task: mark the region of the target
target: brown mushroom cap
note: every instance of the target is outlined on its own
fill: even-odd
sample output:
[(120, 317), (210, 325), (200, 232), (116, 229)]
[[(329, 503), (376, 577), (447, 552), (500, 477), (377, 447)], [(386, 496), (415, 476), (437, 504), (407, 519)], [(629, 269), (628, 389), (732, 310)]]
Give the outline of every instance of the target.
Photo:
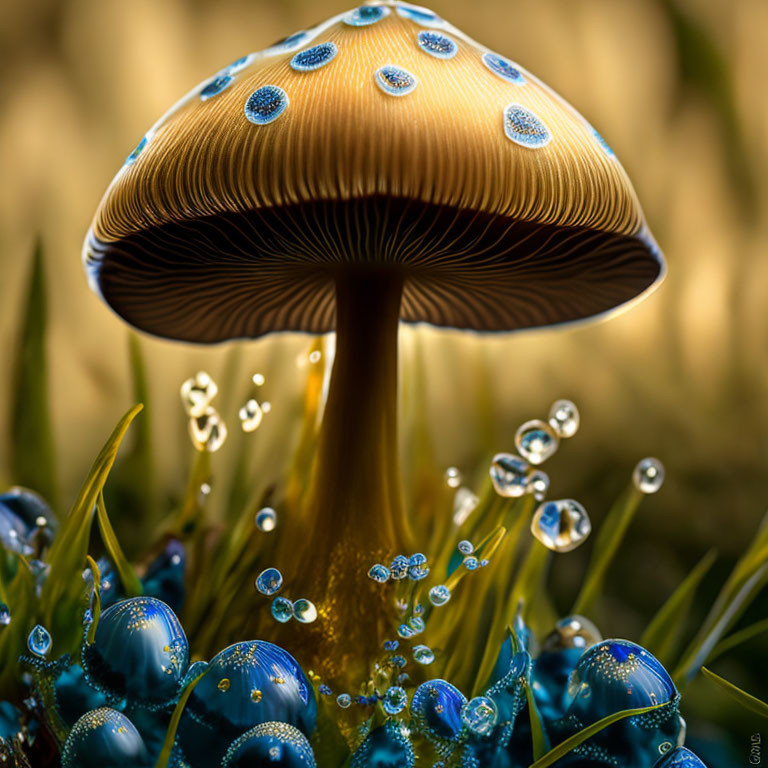
[[(622, 166), (585, 119), (526, 70), (494, 55), (442, 20), (402, 3), (373, 3), (240, 61), (194, 90), (154, 126), (106, 191), (85, 243), (84, 258), (92, 285), (118, 314), (137, 328), (160, 336), (205, 343), (290, 330), (318, 333), (334, 330), (334, 281), (343, 272), (393, 270), (403, 275), (402, 321), (485, 331), (504, 331), (576, 321), (603, 314), (638, 297), (662, 278), (665, 262), (647, 231), (638, 201)], [(253, 122), (245, 112), (254, 93), (262, 96), (254, 117), (271, 117), (270, 107), (283, 108), (271, 122)], [(389, 65), (398, 68), (389, 78), (398, 94), (387, 92), (381, 70)], [(317, 68), (297, 72), (296, 67), (325, 58)]]

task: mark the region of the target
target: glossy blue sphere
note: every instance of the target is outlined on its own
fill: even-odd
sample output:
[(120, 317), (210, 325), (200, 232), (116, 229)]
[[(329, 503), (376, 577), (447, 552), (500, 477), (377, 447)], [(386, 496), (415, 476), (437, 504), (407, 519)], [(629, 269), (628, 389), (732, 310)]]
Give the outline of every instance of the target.
[(113, 699), (126, 699), (129, 703), (151, 707), (168, 705), (177, 696), (189, 664), (189, 651), (187, 639), (176, 616), (166, 603), (151, 597), (138, 597), (118, 602), (102, 613), (92, 644), (83, 644), (82, 663), (91, 683)]
[(678, 747), (670, 751), (654, 764), (653, 768), (707, 768), (700, 758), (687, 748), (683, 747)]
[(313, 752), (307, 739), (297, 728), (282, 722), (266, 722), (252, 728), (236, 740), (229, 748), (221, 768), (254, 768), (254, 766), (268, 766), (272, 768), (317, 768)]
[(62, 752), (62, 768), (148, 768), (151, 764), (143, 739), (133, 724), (127, 717), (116, 710), (104, 707), (84, 714), (76, 723), (70, 733)]
[(166, 603), (177, 614), (181, 612), (185, 597), (185, 583), (186, 551), (184, 546), (178, 539), (170, 539), (156, 559), (150, 564), (142, 581), (145, 595), (154, 597)]
[(413, 768), (415, 761), (415, 754), (409, 739), (401, 725), (394, 721), (390, 721), (383, 725), (373, 730), (354, 753), (349, 768)]
[(458, 742), (464, 727), (461, 716), (461, 710), (467, 701), (465, 696), (451, 684), (441, 679), (434, 679), (421, 684), (414, 693), (411, 703), (410, 712), (417, 729), (433, 742)]
[(296, 727), (308, 736), (315, 730), (317, 709), (313, 691), (304, 673), (291, 655), (277, 646), (267, 642), (257, 640), (237, 643), (223, 650), (211, 660), (208, 672), (196, 686), (188, 701), (186, 711), (194, 720), (230, 735), (230, 741), (257, 725), (272, 721), (287, 723)]

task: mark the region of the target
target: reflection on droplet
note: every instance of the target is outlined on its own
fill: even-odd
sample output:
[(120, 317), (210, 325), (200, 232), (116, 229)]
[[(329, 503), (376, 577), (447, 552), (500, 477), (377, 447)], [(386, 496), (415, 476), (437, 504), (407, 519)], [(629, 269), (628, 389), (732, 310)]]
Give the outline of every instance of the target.
[(445, 481), (450, 488), (458, 488), (462, 480), (462, 475), (460, 471), (457, 467), (451, 466), (444, 472)]
[(418, 645), (413, 648), (413, 657), (416, 662), (422, 665), (429, 665), (433, 663), (435, 658), (434, 652), (426, 645)]
[(577, 433), (580, 423), (580, 415), (578, 409), (574, 403), (568, 400), (561, 399), (552, 404), (549, 414), (549, 423), (560, 438), (569, 438)]
[(526, 490), (533, 495), (536, 501), (543, 501), (550, 487), (550, 479), (548, 474), (541, 470), (534, 470), (528, 477)]
[(430, 602), (435, 606), (441, 606), (446, 604), (451, 598), (451, 593), (449, 588), (444, 585), (437, 585), (439, 586), (432, 587), (429, 593)]
[(190, 418), (189, 423), (189, 433), (194, 446), (198, 451), (216, 452), (222, 447), (227, 437), (227, 430), (226, 425), (216, 410), (209, 405), (201, 415)]
[(460, 527), (468, 518), (479, 502), (479, 497), (467, 487), (461, 487), (456, 492), (453, 505), (453, 524)]
[(271, 532), (276, 528), (277, 522), (277, 513), (272, 507), (264, 507), (257, 512), (255, 516), (255, 524), (258, 530), (265, 532)]
[(282, 574), (275, 568), (267, 568), (260, 573), (257, 578), (255, 584), (258, 591), (265, 595), (270, 596), (278, 592), (282, 586), (283, 582)]
[(640, 461), (636, 466), (633, 473), (633, 480), (635, 485), (638, 490), (645, 494), (650, 494), (655, 493), (662, 487), (665, 477), (665, 470), (663, 465), (658, 459), (651, 457), (647, 457)]
[(462, 720), (469, 730), (476, 735), (481, 736), (486, 736), (492, 731), (496, 724), (498, 717), (498, 709), (496, 704), (491, 698), (483, 696), (479, 696), (472, 699), (463, 706), (461, 712), (461, 716)]
[(318, 614), (315, 605), (307, 599), (301, 598), (293, 603), (293, 615), (300, 623), (313, 623), (317, 618)]
[(243, 431), (249, 433), (255, 431), (261, 424), (263, 417), (263, 411), (257, 400), (252, 398), (248, 400), (244, 406), (239, 411), (239, 417)]
[(546, 547), (557, 552), (567, 552), (576, 548), (584, 542), (591, 532), (591, 523), (587, 513), (583, 506), (574, 500), (562, 500), (545, 502), (538, 507), (534, 515), (531, 525), (531, 530), (534, 536)]
[(30, 633), (27, 640), (27, 647), (35, 656), (46, 657), (50, 650), (52, 645), (52, 639), (50, 634), (43, 626), (38, 624), (33, 629)]
[(515, 444), (521, 456), (531, 463), (537, 465), (543, 463), (555, 453), (559, 445), (558, 435), (550, 425), (540, 420), (531, 420), (520, 426), (515, 437)]
[(519, 457), (508, 453), (499, 453), (494, 456), (490, 470), (490, 474), (494, 488), (499, 495), (510, 498), (519, 497), (525, 494), (527, 488), (529, 467), (527, 462)]
[(193, 377), (186, 380), (182, 385), (180, 391), (182, 402), (187, 413), (191, 417), (196, 417), (204, 415), (218, 391), (217, 385), (207, 372), (201, 370)]

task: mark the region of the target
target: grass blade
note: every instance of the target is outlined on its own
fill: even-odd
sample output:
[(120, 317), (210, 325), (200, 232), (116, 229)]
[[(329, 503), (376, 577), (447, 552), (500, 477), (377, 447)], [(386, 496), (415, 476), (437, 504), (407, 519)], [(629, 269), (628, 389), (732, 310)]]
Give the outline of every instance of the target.
[(134, 597), (143, 594), (143, 587), (123, 552), (110, 523), (102, 493), (100, 493), (97, 502), (97, 520), (102, 540), (120, 579), (126, 597)]
[(635, 709), (624, 710), (610, 715), (583, 729), (559, 744), (529, 766), (529, 768), (548, 768), (581, 744), (605, 728), (625, 718), (645, 714), (668, 705), (666, 703)]
[(768, 632), (768, 619), (764, 619), (728, 636), (717, 644), (707, 660), (710, 663), (720, 656), (759, 635)]
[(54, 446), (48, 395), (48, 371), (46, 350), (47, 308), (44, 262), (41, 243), (35, 247), (26, 303), (13, 375), (13, 381), (10, 438), (12, 448), (10, 452), (12, 477), (16, 483), (33, 488), (43, 495), (54, 506), (56, 502), (56, 488)]
[(127, 412), (120, 421), (95, 461), (70, 512), (63, 522), (60, 531), (51, 548), (49, 558), (50, 572), (42, 591), (41, 606), (45, 623), (52, 636), (56, 653), (72, 652), (78, 645), (81, 638), (79, 623), (71, 621), (73, 613), (77, 611), (84, 592), (81, 573), (87, 554), (92, 522), (97, 500), (115, 460), (120, 444), (132, 421), (143, 407), (139, 404)]
[(640, 645), (652, 652), (663, 664), (668, 663), (678, 640), (695, 592), (702, 580), (713, 564), (717, 556), (716, 550), (712, 550), (705, 555), (664, 604), (655, 616), (641, 637)]
[(701, 667), (701, 671), (704, 677), (712, 682), (716, 685), (724, 692), (739, 703), (748, 710), (764, 718), (768, 718), (768, 704), (744, 691), (728, 681), (712, 672), (705, 667)]
[(632, 485), (614, 504), (600, 529), (596, 539), (591, 560), (580, 591), (571, 613), (585, 615), (590, 614), (602, 591), (606, 573), (620, 546), (633, 519), (643, 495)]
[(538, 761), (547, 754), (549, 747), (548, 740), (543, 725), (540, 714), (536, 705), (532, 689), (530, 685), (526, 685), (526, 691), (527, 701), (531, 725), (531, 732), (534, 761)]

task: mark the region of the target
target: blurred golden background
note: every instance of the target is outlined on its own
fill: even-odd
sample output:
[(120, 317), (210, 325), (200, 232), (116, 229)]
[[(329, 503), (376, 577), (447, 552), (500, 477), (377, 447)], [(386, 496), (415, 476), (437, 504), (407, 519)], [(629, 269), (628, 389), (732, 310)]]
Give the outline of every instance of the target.
[[(479, 483), (488, 453), (511, 448), (516, 425), (528, 418), (543, 417), (554, 399), (568, 396), (582, 409), (582, 430), (549, 464), (554, 496), (579, 498), (598, 522), (640, 458), (655, 454), (667, 465), (667, 485), (645, 503), (631, 539), (614, 570), (611, 609), (602, 628), (608, 634), (635, 635), (698, 558), (713, 545), (724, 553), (711, 582), (716, 585), (736, 555), (746, 547), (768, 503), (768, 217), (763, 215), (768, 191), (768, 46), (768, 3), (756, 0), (433, 0), (432, 8), (470, 35), (530, 69), (577, 107), (609, 141), (632, 178), (654, 233), (668, 259), (669, 277), (658, 291), (633, 310), (606, 322), (567, 331), (546, 331), (490, 338), (410, 328), (403, 332), (404, 381), (416, 342), (425, 355), (435, 472), (454, 464)], [(15, 353), (35, 238), (43, 241), (49, 285), (49, 384), (58, 461), (57, 497), (65, 509), (109, 429), (132, 401), (126, 327), (89, 292), (80, 264), (81, 243), (101, 193), (145, 130), (186, 91), (236, 58), (348, 7), (333, 0), (13, 0), (0, 6), (0, 344), (9, 357)], [(150, 381), (156, 472), (167, 497), (180, 492), (190, 455), (177, 391), (181, 381), (202, 367), (220, 377), (231, 358), (228, 347), (203, 349), (143, 338)], [(281, 388), (301, 384), (295, 362), (307, 346), (307, 338), (283, 337), (253, 343), (244, 348), (240, 371), (267, 370), (275, 383), (268, 395), (278, 410)], [(580, 551), (557, 562), (552, 582), (567, 610), (587, 553)], [(14, 481), (9, 407), (0, 410), (0, 480)], [(266, 422), (254, 440), (288, 462), (292, 445)], [(731, 677), (759, 694), (767, 686), (746, 668), (733, 667)], [(0, 378), (0, 403), (10, 402), (12, 382)], [(759, 638), (748, 646), (755, 654), (765, 646)]]

